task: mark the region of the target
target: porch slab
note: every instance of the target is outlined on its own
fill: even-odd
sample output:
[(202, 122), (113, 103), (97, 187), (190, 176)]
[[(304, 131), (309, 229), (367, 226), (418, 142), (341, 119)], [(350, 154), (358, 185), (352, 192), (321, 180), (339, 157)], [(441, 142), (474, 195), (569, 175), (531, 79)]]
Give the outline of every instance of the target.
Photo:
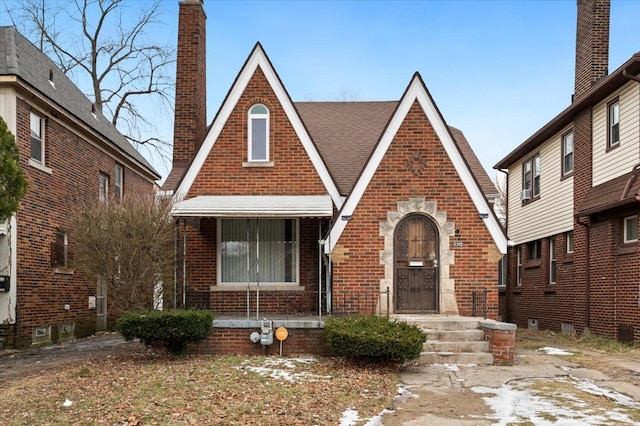
[(279, 318), (275, 316), (259, 319), (224, 318), (224, 317), (214, 319), (212, 326), (214, 328), (239, 329), (250, 329), (261, 328), (263, 321), (273, 321), (273, 327), (276, 328), (283, 327), (293, 329), (320, 329), (324, 328), (324, 321), (318, 317), (284, 318)]

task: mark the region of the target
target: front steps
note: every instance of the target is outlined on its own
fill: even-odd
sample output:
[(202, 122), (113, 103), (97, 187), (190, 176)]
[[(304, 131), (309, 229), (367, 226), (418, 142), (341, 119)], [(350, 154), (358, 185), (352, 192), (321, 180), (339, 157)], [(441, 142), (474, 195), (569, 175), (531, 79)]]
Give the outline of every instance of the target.
[(427, 316), (393, 315), (394, 319), (405, 321), (411, 324), (415, 324), (427, 333), (427, 340), (423, 345), (423, 351), (418, 359), (414, 360), (414, 363), (423, 365), (432, 364), (459, 364), (490, 365), (494, 364), (494, 356), (490, 351), (489, 343), (485, 338), (485, 332), (479, 328), (481, 319), (472, 317), (444, 316)]

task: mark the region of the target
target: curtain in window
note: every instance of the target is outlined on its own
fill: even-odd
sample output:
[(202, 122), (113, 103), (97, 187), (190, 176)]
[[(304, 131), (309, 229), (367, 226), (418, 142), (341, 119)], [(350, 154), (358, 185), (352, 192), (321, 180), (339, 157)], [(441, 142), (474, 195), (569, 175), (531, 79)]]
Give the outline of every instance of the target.
[(226, 283), (247, 283), (247, 270), (251, 283), (295, 283), (297, 275), (296, 221), (292, 219), (222, 219), (221, 224), (221, 282)]

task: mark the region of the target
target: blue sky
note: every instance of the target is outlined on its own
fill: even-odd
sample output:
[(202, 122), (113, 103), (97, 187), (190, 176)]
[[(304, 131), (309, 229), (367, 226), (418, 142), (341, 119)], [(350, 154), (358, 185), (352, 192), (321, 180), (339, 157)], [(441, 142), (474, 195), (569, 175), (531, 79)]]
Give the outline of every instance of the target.
[[(213, 118), (240, 69), (256, 42), (260, 41), (293, 100), (302, 101), (372, 100), (398, 100), (415, 72), (420, 73), (447, 123), (462, 130), (491, 177), (495, 176), (494, 164), (569, 105), (573, 88), (575, 50), (576, 0), (476, 1), (224, 1), (204, 0), (207, 19), (207, 110), (209, 121)], [(613, 71), (640, 49), (639, 26), (640, 0), (612, 0), (609, 71)], [(163, 0), (163, 27), (153, 35), (161, 44), (176, 45), (177, 36), (178, 0)], [(159, 129), (165, 138), (172, 139), (172, 130), (166, 118), (158, 117)], [(171, 166), (155, 161), (156, 166), (164, 177)], [(142, 3), (149, 0), (127, 0), (130, 6), (135, 1)]]
[[(213, 118), (229, 88), (255, 43), (260, 41), (293, 100), (336, 101), (347, 97), (362, 100), (399, 100), (414, 72), (420, 73), (447, 123), (463, 131), (489, 174), (494, 177), (493, 165), (548, 121), (569, 105), (573, 87), (575, 51), (576, 1), (298, 1), (204, 1), (207, 18), (207, 89), (208, 117)], [(611, 8), (610, 71), (614, 70), (640, 50), (638, 19), (640, 15), (640, 1), (613, 0)], [(177, 1), (166, 5), (167, 23), (175, 33)]]

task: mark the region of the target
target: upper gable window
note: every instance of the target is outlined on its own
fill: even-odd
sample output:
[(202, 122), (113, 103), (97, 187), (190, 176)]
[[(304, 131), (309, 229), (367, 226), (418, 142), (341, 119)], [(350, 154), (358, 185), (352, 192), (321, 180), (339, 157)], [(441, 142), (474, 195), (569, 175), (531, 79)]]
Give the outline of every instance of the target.
[(620, 127), (620, 109), (618, 97), (607, 104), (607, 149), (613, 148), (619, 146), (620, 142), (619, 125)]
[(574, 136), (573, 131), (571, 131), (562, 136), (562, 176), (566, 176), (572, 174), (574, 169)]
[(249, 112), (248, 131), (249, 138), (248, 143), (248, 162), (269, 162), (269, 111), (265, 105), (257, 104), (250, 108)]
[(44, 119), (40, 116), (32, 112), (31, 111), (30, 118), (30, 124), (31, 146), (31, 159), (36, 162), (44, 165)]
[(540, 154), (535, 155), (523, 163), (523, 184), (521, 198), (522, 202), (537, 198), (540, 196), (540, 179), (541, 175), (540, 166)]

